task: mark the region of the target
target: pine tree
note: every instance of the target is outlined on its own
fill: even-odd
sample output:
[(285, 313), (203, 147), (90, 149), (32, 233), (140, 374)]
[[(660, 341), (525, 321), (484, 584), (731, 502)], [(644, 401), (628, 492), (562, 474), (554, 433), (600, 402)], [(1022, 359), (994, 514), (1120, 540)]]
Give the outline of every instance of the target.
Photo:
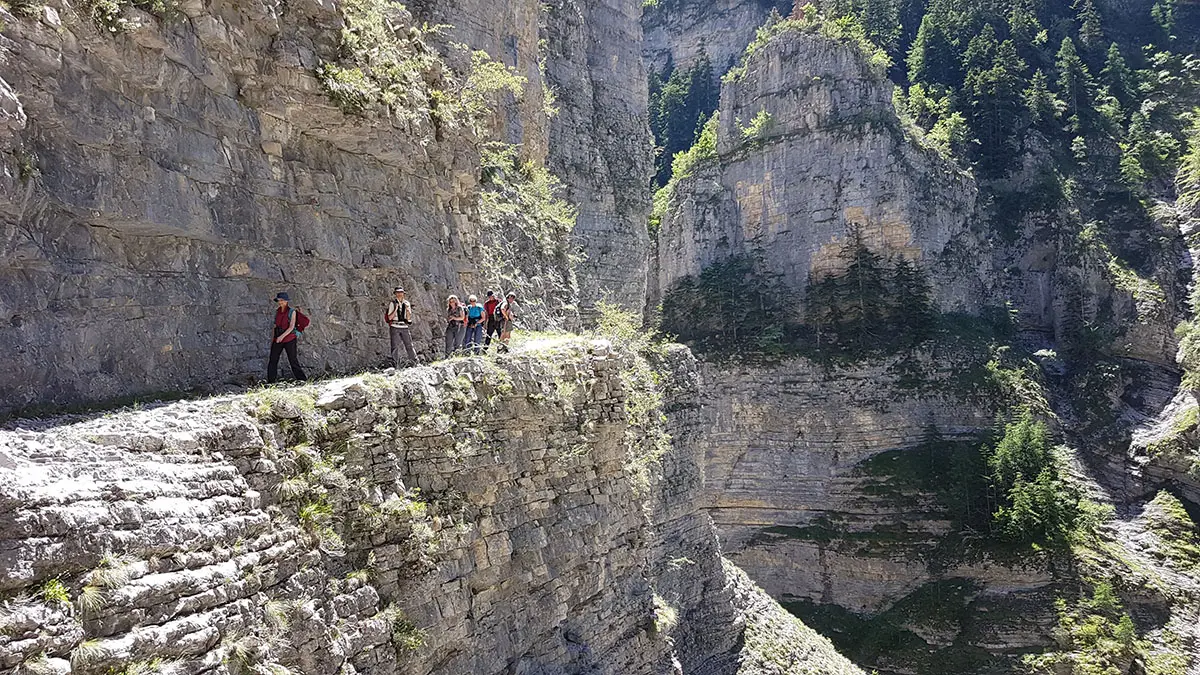
[(1071, 123), (1072, 130), (1090, 128), (1092, 121), (1089, 114), (1092, 105), (1094, 84), (1086, 65), (1078, 53), (1072, 40), (1067, 36), (1062, 43), (1056, 59), (1056, 68), (1059, 74), (1058, 79), (1059, 94), (1066, 105), (1066, 113)]
[(907, 346), (916, 345), (930, 337), (936, 319), (931, 300), (931, 289), (927, 278), (922, 269), (915, 263), (899, 255), (894, 263), (890, 281), (892, 304), (890, 312), (897, 329)]
[(1135, 86), (1134, 76), (1127, 64), (1117, 44), (1114, 42), (1109, 46), (1104, 67), (1101, 71), (1101, 79), (1121, 104), (1127, 108), (1134, 102), (1135, 94)]
[(656, 162), (657, 168), (655, 179), (657, 185), (664, 185), (671, 175), (672, 161), (676, 154), (688, 150), (693, 144), (706, 119), (717, 106), (719, 94), (711, 63), (706, 54), (702, 51), (693, 64), (686, 69), (676, 68), (665, 74), (666, 80), (661, 76), (652, 74), (650, 82), (650, 127), (660, 151)]
[(957, 86), (960, 75), (957, 56), (953, 45), (943, 27), (939, 26), (931, 14), (927, 14), (922, 20), (915, 40), (909, 52), (907, 59), (910, 81), (931, 84), (941, 84)]
[(1029, 85), (1023, 95), (1024, 102), (1031, 124), (1035, 126), (1047, 125), (1059, 117), (1063, 104), (1049, 88), (1049, 80), (1044, 71), (1039, 69), (1034, 74)]
[(990, 67), (995, 57), (996, 50), (998, 46), (994, 27), (990, 24), (986, 24), (979, 34), (972, 38), (963, 56), (963, 65), (967, 74), (968, 86), (972, 74)]
[(1175, 27), (1175, 0), (1157, 0), (1151, 10), (1151, 15), (1154, 22), (1158, 25), (1162, 32), (1164, 37), (1168, 42), (1172, 40)]
[(990, 68), (973, 74), (968, 77), (970, 104), (975, 135), (979, 142), (979, 154), (981, 169), (988, 175), (1002, 175), (1016, 155), (1016, 134), (1022, 111), (1022, 75), (1027, 65), (1020, 59), (1012, 42), (1007, 40), (995, 48)]
[(1085, 0), (1079, 11), (1080, 28), (1079, 33), (1080, 41), (1086, 49), (1095, 50), (1099, 48), (1103, 36), (1103, 32), (1100, 15), (1092, 0)]
[(859, 226), (853, 225), (847, 231), (847, 241), (842, 250), (842, 256), (847, 265), (845, 274), (841, 278), (841, 295), (844, 299), (839, 320), (841, 331), (849, 344), (859, 349), (868, 348), (884, 331), (883, 321), (887, 315), (886, 290), (884, 283), (885, 270), (882, 257), (867, 246)]
[(1017, 0), (1012, 6), (1007, 17), (1010, 38), (1016, 46), (1019, 54), (1026, 58), (1030, 58), (1036, 55), (1036, 44), (1043, 29), (1035, 11), (1031, 0)]
[(890, 54), (894, 54), (899, 44), (901, 27), (899, 15), (899, 0), (861, 0), (861, 9), (858, 13), (858, 19), (870, 39)]

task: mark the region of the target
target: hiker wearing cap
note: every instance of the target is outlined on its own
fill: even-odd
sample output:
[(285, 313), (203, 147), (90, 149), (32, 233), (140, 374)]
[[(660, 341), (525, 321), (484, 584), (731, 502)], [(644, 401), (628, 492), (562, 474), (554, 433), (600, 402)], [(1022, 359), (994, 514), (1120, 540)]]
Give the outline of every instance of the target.
[(268, 383), (275, 383), (278, 378), (278, 364), (281, 353), (286, 352), (292, 373), (296, 380), (305, 381), (306, 377), (298, 361), (297, 346), (297, 321), (299, 312), (290, 307), (290, 300), (287, 292), (279, 292), (275, 298), (277, 309), (275, 315), (273, 338), (271, 345), (268, 366)]
[(462, 346), (466, 331), (466, 312), (456, 295), (450, 295), (447, 300), (446, 318), (447, 324), (445, 335), (445, 357), (449, 358)]
[(402, 287), (395, 287), (393, 297), (384, 316), (389, 328), (392, 365), (397, 368), (401, 367), (400, 352), (402, 346), (407, 357), (406, 365), (416, 364), (417, 359), (412, 340), (410, 330), (412, 319), (412, 311), (410, 303), (406, 300), (405, 291)]
[(500, 299), (496, 296), (493, 290), (489, 289), (486, 292), (486, 299), (483, 305), (486, 319), (486, 336), (484, 342), (484, 350), (491, 344), (493, 335), (499, 336), (502, 319), (498, 317), (498, 309), (501, 303)]
[(464, 349), (478, 354), (483, 352), (483, 335), (485, 316), (485, 311), (475, 295), (470, 295), (466, 309), (467, 320), (466, 327), (466, 335), (463, 345)]
[(500, 306), (500, 310), (503, 320), (500, 330), (500, 340), (504, 351), (508, 351), (508, 343), (510, 339), (514, 324), (519, 316), (521, 309), (517, 301), (515, 292), (509, 292), (504, 303)]

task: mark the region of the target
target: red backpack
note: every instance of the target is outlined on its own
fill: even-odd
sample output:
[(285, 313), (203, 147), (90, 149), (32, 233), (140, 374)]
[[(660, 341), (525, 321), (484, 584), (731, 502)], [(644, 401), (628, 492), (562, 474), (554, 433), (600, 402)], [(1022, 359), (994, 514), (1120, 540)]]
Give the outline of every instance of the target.
[(297, 336), (301, 336), (303, 331), (310, 325), (310, 318), (298, 309), (294, 309), (291, 311), (295, 312), (295, 324), (294, 331)]

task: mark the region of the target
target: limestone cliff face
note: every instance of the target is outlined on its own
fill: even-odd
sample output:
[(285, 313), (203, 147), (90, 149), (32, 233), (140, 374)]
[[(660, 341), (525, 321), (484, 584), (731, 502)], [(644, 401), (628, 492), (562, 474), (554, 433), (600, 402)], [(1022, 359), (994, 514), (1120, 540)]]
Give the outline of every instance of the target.
[(454, 24), (450, 34), (512, 66), (532, 83), (522, 100), (505, 105), (499, 121), (505, 141), (519, 144), (522, 156), (545, 161), (567, 186), (567, 199), (579, 209), (574, 235), (580, 290), (580, 308), (588, 319), (595, 301), (606, 299), (639, 312), (645, 296), (650, 244), (646, 226), (650, 205), (649, 178), (652, 168), (652, 146), (649, 129), (646, 73), (641, 56), (641, 3), (637, 0), (605, 0), (601, 2), (511, 0), (500, 5), (476, 0), (425, 0), (416, 4), (420, 14), (435, 22)]
[(738, 253), (752, 253), (761, 259), (764, 270), (778, 276), (802, 298), (808, 276), (838, 271), (836, 255), (851, 229), (857, 229), (868, 247), (882, 254), (903, 256), (921, 265), (931, 277), (939, 305), (948, 310), (970, 310), (978, 305), (985, 290), (979, 276), (962, 271), (978, 269), (978, 248), (968, 226), (976, 192), (972, 179), (907, 135), (891, 105), (892, 86), (855, 48), (812, 32), (793, 30), (777, 35), (748, 58), (743, 73), (722, 85), (717, 158), (704, 163), (674, 187), (660, 230), (658, 242), (657, 292), (664, 292), (683, 276), (697, 274), (713, 262)]
[(149, 664), (175, 672), (271, 672), (277, 665), (305, 673), (689, 673), (712, 674), (861, 673), (720, 558), (717, 540), (699, 502), (701, 467), (692, 442), (700, 433), (696, 367), (685, 349), (662, 356), (663, 401), (674, 442), (665, 449), (626, 415), (628, 399), (652, 393), (627, 378), (631, 357), (602, 342), (565, 342), (501, 361), (461, 359), (388, 377), (373, 375), (296, 388), (0, 432), (0, 503), (10, 515), (0, 527), (0, 672), (105, 672)]
[(573, 237), (580, 255), (580, 308), (587, 319), (596, 301), (606, 299), (640, 313), (646, 293), (650, 246), (646, 225), (650, 210), (649, 178), (652, 172), (652, 143), (648, 123), (648, 96), (646, 73), (641, 56), (640, 0), (553, 0), (544, 4), (547, 15), (547, 78), (560, 110), (550, 121), (550, 167), (566, 182), (568, 199), (580, 209)]
[(918, 447), (933, 426), (948, 438), (971, 438), (991, 423), (991, 413), (983, 406), (969, 404), (950, 382), (950, 367), (933, 376), (929, 390), (903, 390), (887, 362), (834, 370), (800, 359), (776, 366), (704, 366), (704, 414), (712, 423), (708, 434), (697, 440), (705, 456), (705, 494), (727, 555), (776, 598), (834, 604), (865, 615), (878, 613), (931, 579), (930, 570), (916, 551), (934, 545), (950, 526), (931, 504), (918, 500), (899, 509), (877, 498), (880, 478), (863, 471), (864, 463), (883, 452)]
[[(262, 375), (274, 292), (285, 289), (315, 321), (305, 340), (304, 361), (310, 372), (344, 372), (382, 363), (387, 349), (382, 309), (394, 284), (406, 286), (417, 311), (416, 343), (422, 355), (437, 354), (443, 298), (494, 284), (480, 260), (494, 248), (479, 219), (480, 138), (465, 129), (446, 131), (427, 113), (344, 115), (320, 86), (313, 69), (344, 54), (337, 37), (345, 22), (339, 4), (183, 4), (166, 20), (123, 6), (117, 32), (96, 28), (86, 11), (53, 1), (29, 17), (4, 10), (0, 65), (4, 166), (0, 196), (0, 343), (10, 365), (0, 377), (0, 409), (61, 404), (217, 384)], [(459, 22), (447, 36), (489, 52), (528, 80), (523, 97), (499, 96), (488, 127), (535, 162), (550, 161), (579, 211), (576, 239), (589, 304), (610, 289), (615, 298), (638, 308), (645, 284), (647, 190), (650, 149), (635, 0), (601, 5), (551, 7), (515, 0), (499, 10), (493, 3), (425, 3), (387, 18), (399, 36), (413, 35), (423, 20)], [(505, 262), (546, 307), (530, 314), (530, 327), (573, 326), (579, 305), (564, 241), (562, 256), (549, 261), (535, 255)], [(458, 63), (453, 58), (423, 72), (415, 96), (429, 95)], [(560, 113), (551, 125), (543, 109), (546, 85), (558, 92)], [(430, 37), (416, 51), (435, 49), (440, 41)]]
[(719, 0), (715, 3), (701, 0), (659, 0), (646, 6), (642, 20), (645, 37), (643, 51), (648, 69), (652, 72), (662, 73), (669, 67), (687, 67), (703, 54), (709, 58), (718, 76), (736, 64), (744, 49), (753, 39), (757, 28), (762, 25), (773, 7), (786, 14), (792, 10), (791, 0)]

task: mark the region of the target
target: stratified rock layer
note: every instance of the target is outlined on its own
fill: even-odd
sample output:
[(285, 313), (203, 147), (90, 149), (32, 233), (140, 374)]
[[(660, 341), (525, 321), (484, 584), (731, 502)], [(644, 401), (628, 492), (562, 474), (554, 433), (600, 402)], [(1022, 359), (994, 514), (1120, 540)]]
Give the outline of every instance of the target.
[[(0, 673), (37, 666), (95, 674), (163, 658), (184, 672), (236, 672), (278, 664), (304, 673), (702, 673), (787, 674), (806, 664), (825, 672), (860, 673), (735, 572), (724, 569), (711, 523), (699, 506), (701, 471), (691, 440), (704, 431), (696, 403), (697, 370), (685, 349), (663, 356), (663, 400), (675, 441), (656, 463), (639, 460), (658, 448), (643, 428), (630, 426), (625, 403), (650, 391), (629, 385), (630, 356), (613, 352), (606, 342), (566, 342), (505, 360), (464, 359), (390, 376), (365, 376), (312, 387), (277, 390), (0, 433), (0, 503), (11, 516), (0, 525)], [(766, 648), (786, 634), (805, 635), (804, 646), (782, 655)], [(741, 638), (748, 625), (756, 632), (747, 646)]]

